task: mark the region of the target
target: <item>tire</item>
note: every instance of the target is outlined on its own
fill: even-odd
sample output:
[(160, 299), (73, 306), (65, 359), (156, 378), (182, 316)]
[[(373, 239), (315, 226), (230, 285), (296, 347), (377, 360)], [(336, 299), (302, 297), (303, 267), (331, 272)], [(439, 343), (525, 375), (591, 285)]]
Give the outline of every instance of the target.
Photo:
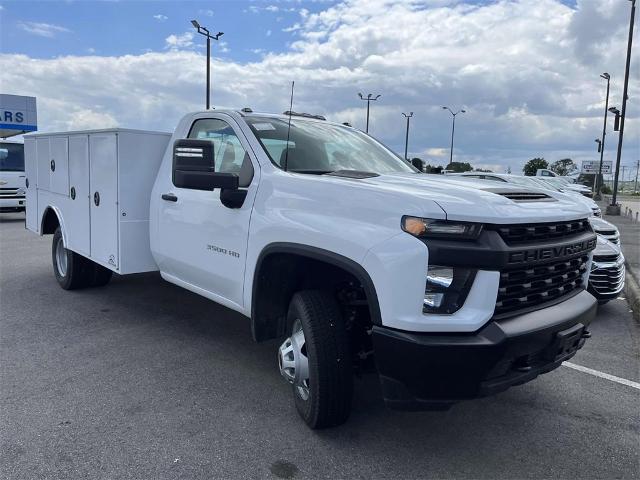
[(52, 260), (54, 273), (57, 281), (62, 288), (66, 290), (73, 290), (96, 286), (103, 286), (108, 283), (112, 275), (111, 271), (80, 255), (70, 250), (64, 249), (62, 234), (59, 226), (54, 233), (52, 244)]
[(93, 264), (93, 277), (92, 281), (91, 286), (96, 287), (100, 287), (104, 286), (108, 284), (112, 277), (113, 272), (110, 270), (92, 261), (87, 260)]
[(301, 328), (304, 335), (304, 352), (308, 361), (308, 380), (306, 389), (293, 384), (294, 400), (298, 413), (312, 430), (340, 425), (346, 421), (350, 414), (353, 390), (353, 373), (349, 347), (348, 337), (339, 307), (333, 295), (323, 291), (308, 290), (296, 293), (290, 303), (287, 320), (291, 331)]

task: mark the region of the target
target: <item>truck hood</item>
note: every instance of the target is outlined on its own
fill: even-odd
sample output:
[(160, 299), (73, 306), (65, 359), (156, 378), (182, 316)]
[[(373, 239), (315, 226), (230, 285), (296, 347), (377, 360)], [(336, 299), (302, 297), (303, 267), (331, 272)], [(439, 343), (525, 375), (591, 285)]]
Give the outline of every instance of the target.
[[(536, 223), (571, 220), (589, 217), (592, 211), (583, 204), (577, 203), (568, 196), (560, 193), (553, 195), (546, 191), (512, 185), (500, 184), (492, 185), (485, 181), (452, 180), (442, 175), (435, 175), (414, 173), (398, 174), (393, 173), (364, 179), (344, 179), (356, 182), (362, 182), (383, 190), (392, 190), (396, 194), (400, 192), (412, 199), (422, 199), (434, 201), (446, 213), (446, 219), (490, 223)], [(514, 200), (508, 197), (515, 193), (534, 193), (547, 195), (544, 199), (527, 201)], [(408, 204), (412, 200), (407, 199)]]
[(25, 188), (25, 179), (26, 177), (25, 172), (17, 171), (8, 171), (2, 170), (0, 173), (0, 189), (12, 189)]

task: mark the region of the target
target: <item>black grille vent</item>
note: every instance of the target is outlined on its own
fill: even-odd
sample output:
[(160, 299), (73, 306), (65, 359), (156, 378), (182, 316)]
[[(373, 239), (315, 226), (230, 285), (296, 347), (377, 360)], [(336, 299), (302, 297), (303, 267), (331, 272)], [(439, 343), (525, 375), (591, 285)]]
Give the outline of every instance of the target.
[(595, 262), (606, 263), (617, 262), (618, 260), (619, 254), (610, 254), (606, 255), (594, 255), (593, 260)]
[(527, 224), (497, 225), (494, 227), (507, 244), (516, 244), (525, 242), (530, 243), (535, 243), (550, 239), (559, 239), (576, 235), (585, 232), (592, 232), (591, 223), (586, 219), (564, 222)]
[(498, 195), (500, 195), (517, 202), (524, 202), (545, 201), (554, 200), (550, 196), (543, 193), (525, 192), (505, 192)]
[(496, 303), (495, 315), (502, 315), (532, 307), (558, 299), (578, 289), (584, 288), (583, 276), (587, 269), (589, 255), (584, 255), (572, 259), (516, 269), (501, 271), (500, 276), (499, 290)]

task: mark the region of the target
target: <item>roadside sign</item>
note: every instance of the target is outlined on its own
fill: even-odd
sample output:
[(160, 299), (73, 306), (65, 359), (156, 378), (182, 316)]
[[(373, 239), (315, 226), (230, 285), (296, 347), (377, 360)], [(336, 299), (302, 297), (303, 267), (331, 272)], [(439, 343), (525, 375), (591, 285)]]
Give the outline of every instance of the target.
[[(599, 168), (599, 161), (586, 161), (586, 160), (582, 162), (582, 168), (581, 173), (586, 174), (598, 174)], [(602, 174), (610, 174), (612, 170), (612, 161), (611, 160), (607, 161), (602, 161)]]

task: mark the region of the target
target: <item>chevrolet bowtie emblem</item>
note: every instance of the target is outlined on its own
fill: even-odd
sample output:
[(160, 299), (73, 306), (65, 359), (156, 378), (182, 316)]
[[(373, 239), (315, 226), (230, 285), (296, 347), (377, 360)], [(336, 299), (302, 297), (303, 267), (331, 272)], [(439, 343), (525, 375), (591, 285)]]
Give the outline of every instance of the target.
[(9, 182), (6, 181), (0, 180), (0, 185), (5, 185)]

